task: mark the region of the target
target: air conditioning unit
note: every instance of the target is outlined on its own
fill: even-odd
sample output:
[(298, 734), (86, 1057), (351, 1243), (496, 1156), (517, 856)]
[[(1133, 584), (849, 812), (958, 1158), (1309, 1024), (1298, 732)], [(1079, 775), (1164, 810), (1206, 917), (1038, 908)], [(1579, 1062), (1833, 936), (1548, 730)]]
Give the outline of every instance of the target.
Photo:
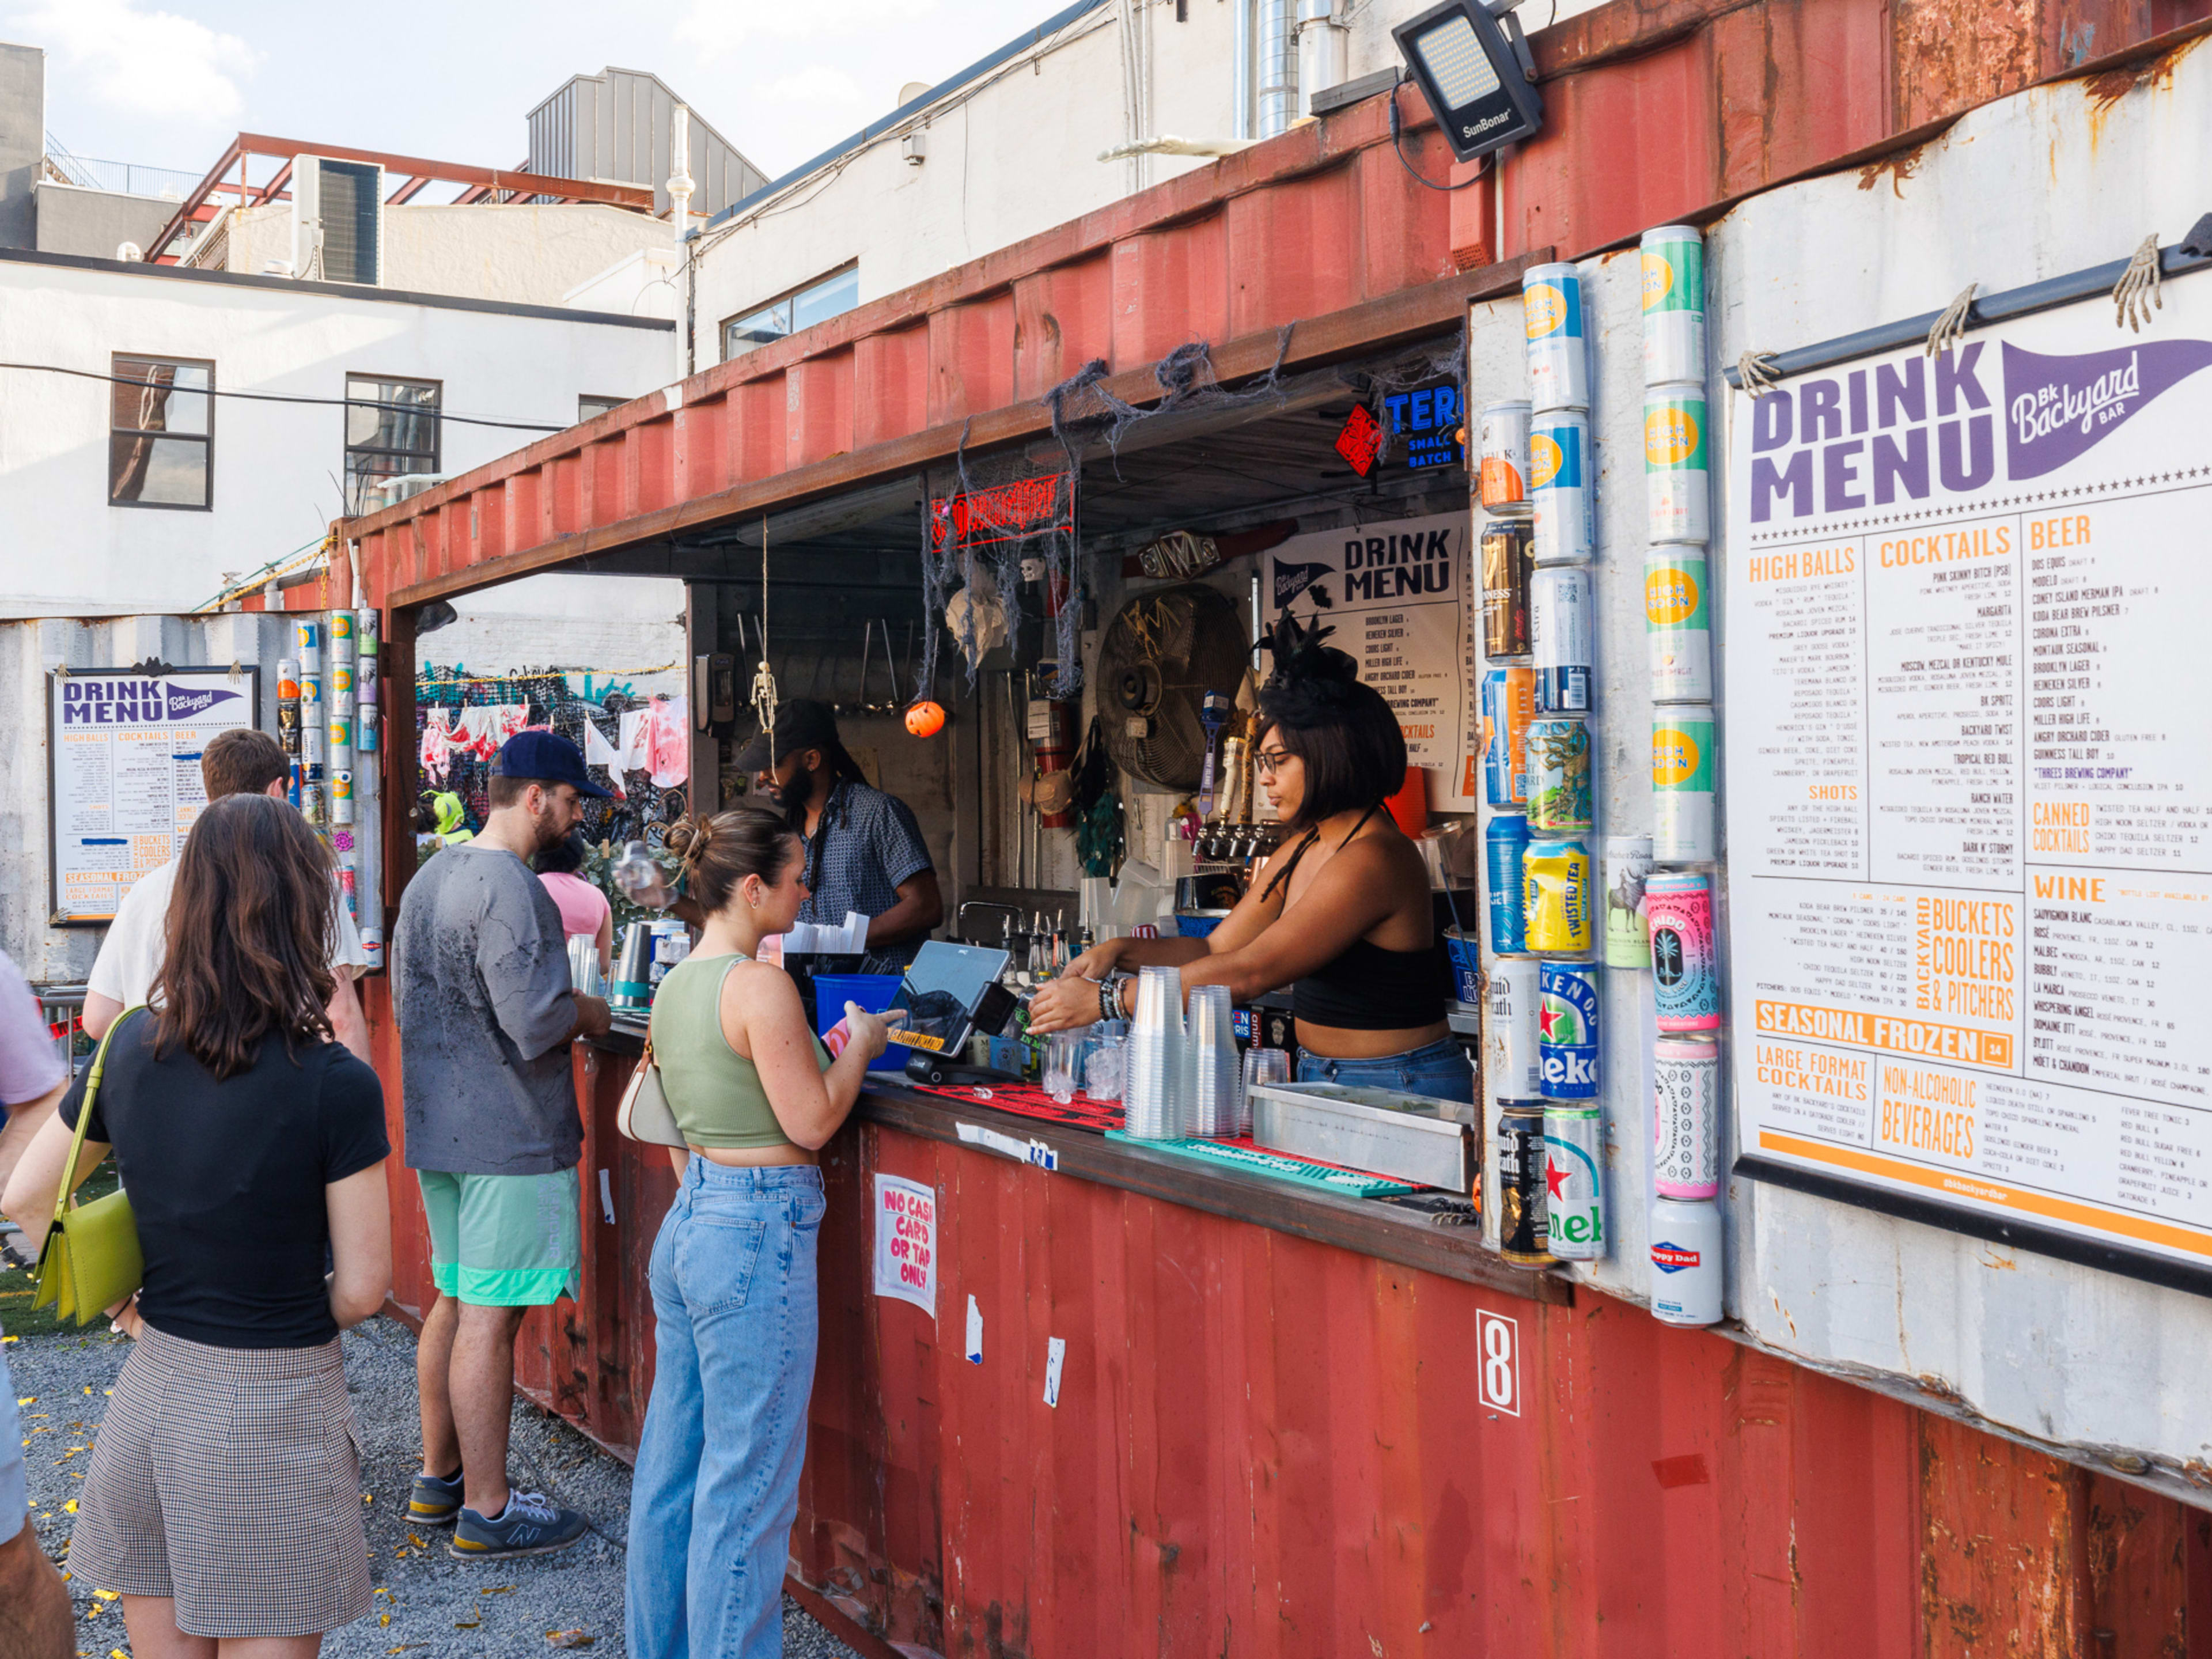
[(383, 282), (382, 246), (383, 169), (378, 165), (303, 155), (294, 158), (291, 182), (294, 272), (302, 279), (377, 285)]

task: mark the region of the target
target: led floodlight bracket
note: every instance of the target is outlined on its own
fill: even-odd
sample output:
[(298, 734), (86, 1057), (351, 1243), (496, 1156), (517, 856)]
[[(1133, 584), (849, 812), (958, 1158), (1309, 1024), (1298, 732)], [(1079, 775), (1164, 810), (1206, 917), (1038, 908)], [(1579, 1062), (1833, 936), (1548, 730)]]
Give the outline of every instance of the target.
[(1524, 35), (1512, 13), (1520, 0), (1486, 5), (1483, 0), (1447, 0), (1392, 29), (1411, 76), (1418, 82), (1458, 161), (1468, 162), (1539, 132), (1543, 124), (1543, 104), (1534, 85), (1536, 69)]

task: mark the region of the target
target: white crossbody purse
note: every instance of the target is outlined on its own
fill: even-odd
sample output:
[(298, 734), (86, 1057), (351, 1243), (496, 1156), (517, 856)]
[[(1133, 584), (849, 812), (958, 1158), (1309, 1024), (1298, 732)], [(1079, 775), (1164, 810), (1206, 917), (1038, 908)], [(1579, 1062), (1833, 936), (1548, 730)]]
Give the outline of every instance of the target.
[(668, 1103), (648, 1035), (641, 1060), (626, 1088), (618, 1108), (617, 1127), (624, 1137), (643, 1144), (679, 1148), (689, 1147)]

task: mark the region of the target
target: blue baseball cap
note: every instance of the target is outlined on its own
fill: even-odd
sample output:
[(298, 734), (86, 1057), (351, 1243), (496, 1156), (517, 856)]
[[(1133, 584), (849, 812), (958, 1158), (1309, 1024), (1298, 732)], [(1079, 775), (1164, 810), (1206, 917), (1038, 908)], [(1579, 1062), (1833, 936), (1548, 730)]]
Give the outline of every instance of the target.
[(574, 743), (550, 731), (524, 731), (509, 738), (501, 747), (492, 766), (492, 775), (570, 784), (582, 797), (611, 799), (614, 792), (594, 782), (587, 773), (582, 753)]

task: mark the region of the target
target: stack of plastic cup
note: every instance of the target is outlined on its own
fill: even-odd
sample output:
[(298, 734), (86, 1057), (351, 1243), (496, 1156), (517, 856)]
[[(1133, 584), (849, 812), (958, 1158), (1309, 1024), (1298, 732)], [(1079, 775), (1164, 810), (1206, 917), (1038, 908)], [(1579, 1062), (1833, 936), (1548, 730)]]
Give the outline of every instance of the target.
[(1230, 991), (1226, 985), (1194, 986), (1189, 994), (1188, 1032), (1186, 1042), (1187, 1063), (1191, 1080), (1187, 1133), (1195, 1138), (1221, 1139), (1235, 1137), (1240, 1131), (1241, 1072)]
[(1172, 1139), (1184, 1136), (1184, 1038), (1180, 969), (1170, 967), (1143, 967), (1139, 971), (1135, 1010), (1126, 1048), (1127, 1063), (1123, 1096), (1127, 1133), (1135, 1138)]
[(1250, 1138), (1253, 1127), (1252, 1089), (1290, 1082), (1289, 1054), (1282, 1049), (1254, 1047), (1244, 1054), (1239, 1103), (1239, 1137)]

